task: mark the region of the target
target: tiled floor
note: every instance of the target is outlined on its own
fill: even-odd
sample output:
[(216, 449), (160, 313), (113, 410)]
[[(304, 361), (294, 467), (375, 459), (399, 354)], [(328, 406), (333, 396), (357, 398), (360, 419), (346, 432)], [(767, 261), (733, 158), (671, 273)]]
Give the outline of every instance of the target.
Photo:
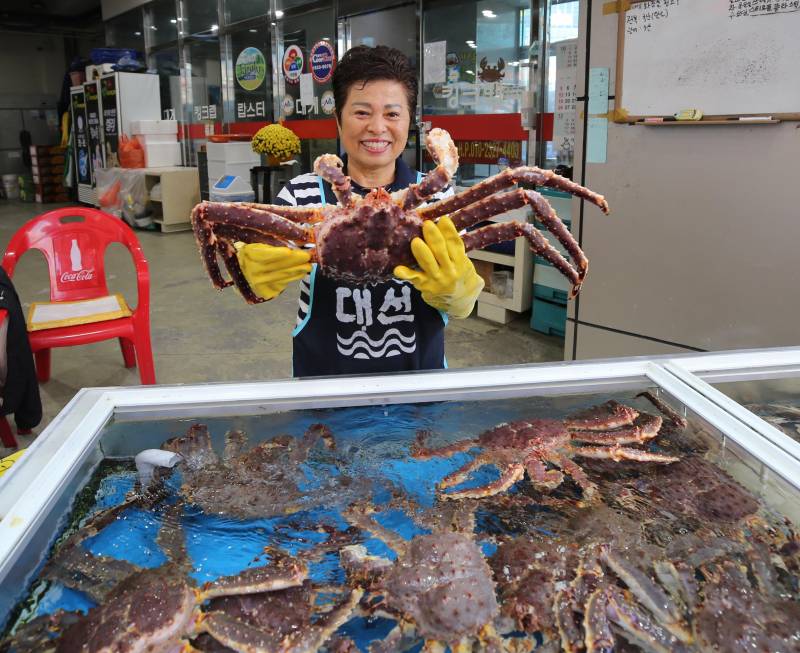
[[(297, 286), (292, 287), (268, 305), (247, 306), (233, 290), (220, 293), (213, 290), (201, 265), (191, 232), (166, 234), (139, 231), (138, 236), (150, 265), (151, 283), (151, 329), (158, 383), (188, 383), (282, 378), (291, 375), (291, 333), (297, 308)], [(446, 333), (446, 355), (451, 368), (562, 360), (562, 341), (533, 332), (528, 325), (529, 314), (524, 314), (505, 327), (476, 317), (451, 321)], [(35, 432), (40, 432), (80, 388), (90, 386), (134, 385), (138, 383), (138, 370), (124, 368), (117, 341), (108, 341), (92, 345), (54, 350), (52, 354), (52, 379), (41, 387), (45, 418)], [(14, 283), (26, 309), (30, 302), (48, 300), (49, 284), (43, 258), (33, 251), (23, 258), (14, 275)], [(132, 263), (123, 247), (113, 246), (106, 256), (106, 271), (111, 292), (122, 292), (132, 305), (136, 295)], [(23, 223), (51, 206), (0, 201), (0, 251), (4, 251), (12, 235)]]

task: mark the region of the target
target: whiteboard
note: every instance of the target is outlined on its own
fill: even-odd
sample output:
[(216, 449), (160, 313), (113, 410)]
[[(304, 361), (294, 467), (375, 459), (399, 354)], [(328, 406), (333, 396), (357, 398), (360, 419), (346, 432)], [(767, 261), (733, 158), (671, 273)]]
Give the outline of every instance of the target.
[(617, 77), (617, 106), (626, 112), (628, 121), (644, 116), (668, 116), (685, 109), (699, 109), (707, 116), (750, 115), (769, 115), (786, 118), (800, 118), (800, 0), (648, 0), (633, 4), (630, 9), (620, 14)]

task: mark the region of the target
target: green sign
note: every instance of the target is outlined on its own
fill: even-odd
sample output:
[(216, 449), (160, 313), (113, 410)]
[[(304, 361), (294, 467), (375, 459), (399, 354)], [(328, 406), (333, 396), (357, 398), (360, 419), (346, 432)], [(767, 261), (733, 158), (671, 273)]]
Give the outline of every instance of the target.
[(247, 47), (238, 55), (235, 66), (235, 77), (238, 83), (244, 90), (253, 91), (259, 88), (264, 81), (266, 76), (266, 61), (264, 56), (260, 50), (254, 47)]

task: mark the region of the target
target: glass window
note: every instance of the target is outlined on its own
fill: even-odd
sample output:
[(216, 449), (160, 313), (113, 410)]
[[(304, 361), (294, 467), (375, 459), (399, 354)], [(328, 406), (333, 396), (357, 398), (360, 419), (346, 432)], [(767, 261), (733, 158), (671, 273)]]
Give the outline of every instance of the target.
[[(574, 152), (576, 119), (576, 88), (579, 11), (579, 0), (571, 0), (566, 2), (555, 3), (550, 7), (548, 29), (547, 89), (545, 99), (545, 113), (553, 115), (553, 127), (552, 140), (546, 142), (544, 166), (549, 167), (564, 166), (572, 169)], [(570, 176), (569, 170), (563, 170)]]
[(158, 72), (160, 87), (160, 98), (162, 110), (162, 118), (167, 119), (181, 119), (181, 95), (179, 55), (177, 46), (151, 53), (149, 65)]
[(183, 4), (185, 9), (184, 20), (186, 24), (184, 28), (187, 34), (197, 34), (217, 31), (219, 26), (219, 20), (216, 0), (192, 0)]
[(252, 27), (233, 32), (230, 36), (233, 70), (234, 104), (234, 122), (249, 121), (272, 121), (272, 73), (269, 32), (268, 24), (262, 26)]
[(269, 10), (269, 5), (267, 0), (226, 0), (225, 6), (226, 14), (226, 23), (229, 24), (247, 19), (267, 15)]
[(190, 154), (191, 165), (196, 165), (196, 151), (206, 143), (206, 134), (214, 132), (215, 127), (222, 122), (221, 72), (219, 39), (216, 35), (193, 39), (185, 45), (186, 73), (190, 80), (187, 86), (187, 104), (185, 108), (185, 121), (189, 124)]
[(145, 49), (145, 44), (143, 30), (143, 15), (140, 7), (131, 11), (124, 13), (105, 22), (106, 44), (111, 47), (124, 48), (131, 48), (143, 53)]
[[(320, 70), (313, 82), (314, 95), (312, 103), (304, 106), (300, 101), (299, 74), (311, 72), (309, 58), (314, 50), (321, 55), (327, 51), (324, 47), (317, 48), (313, 47), (322, 41), (331, 44), (330, 51), (335, 53), (335, 27), (334, 14), (332, 8), (284, 18), (281, 23), (283, 40), (278, 49), (282, 68), (278, 83), (281, 116), (275, 116), (282, 118), (288, 122), (311, 119), (317, 120), (333, 118), (332, 92), (330, 78), (333, 68)], [(336, 153), (336, 140), (318, 139), (316, 140), (303, 140), (297, 173), (310, 170), (314, 160), (319, 153)]]
[(178, 21), (176, 11), (176, 2), (173, 0), (157, 0), (146, 7), (149, 19), (148, 22), (150, 33), (150, 45), (153, 46), (170, 43), (176, 41), (178, 37)]
[[(428, 55), (423, 63), (422, 116), (451, 115), (473, 115), (491, 130), (494, 124), (488, 114), (518, 114), (522, 112), (531, 79), (528, 54), (531, 41), (531, 10), (529, 0), (511, 0), (501, 3), (496, 0), (482, 0), (476, 3), (462, 0), (446, 0), (425, 7), (423, 31)], [(459, 140), (455, 135), (461, 161), (456, 182), (460, 185), (470, 185), (499, 171), (501, 166), (519, 164), (527, 160), (527, 141), (518, 134), (515, 140)], [(423, 157), (424, 169), (431, 169), (434, 164), (428, 157)]]

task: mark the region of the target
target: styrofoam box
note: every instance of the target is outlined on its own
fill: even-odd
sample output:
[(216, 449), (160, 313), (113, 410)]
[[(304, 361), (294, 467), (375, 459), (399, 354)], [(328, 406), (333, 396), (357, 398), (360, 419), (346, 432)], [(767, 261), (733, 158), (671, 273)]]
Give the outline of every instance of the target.
[(144, 147), (153, 144), (168, 144), (177, 143), (177, 134), (135, 134), (135, 136), (139, 142)]
[(154, 167), (180, 166), (182, 162), (180, 144), (176, 142), (174, 143), (159, 143), (144, 145), (143, 147), (145, 154), (145, 166), (149, 168)]
[(252, 151), (251, 142), (239, 142), (217, 143), (209, 142), (206, 147), (208, 162), (212, 161), (223, 162), (227, 164), (234, 163), (249, 163), (251, 166), (260, 164), (260, 155)]
[(177, 136), (177, 121), (173, 120), (135, 120), (130, 123), (130, 132), (135, 135), (144, 134), (169, 134)]

